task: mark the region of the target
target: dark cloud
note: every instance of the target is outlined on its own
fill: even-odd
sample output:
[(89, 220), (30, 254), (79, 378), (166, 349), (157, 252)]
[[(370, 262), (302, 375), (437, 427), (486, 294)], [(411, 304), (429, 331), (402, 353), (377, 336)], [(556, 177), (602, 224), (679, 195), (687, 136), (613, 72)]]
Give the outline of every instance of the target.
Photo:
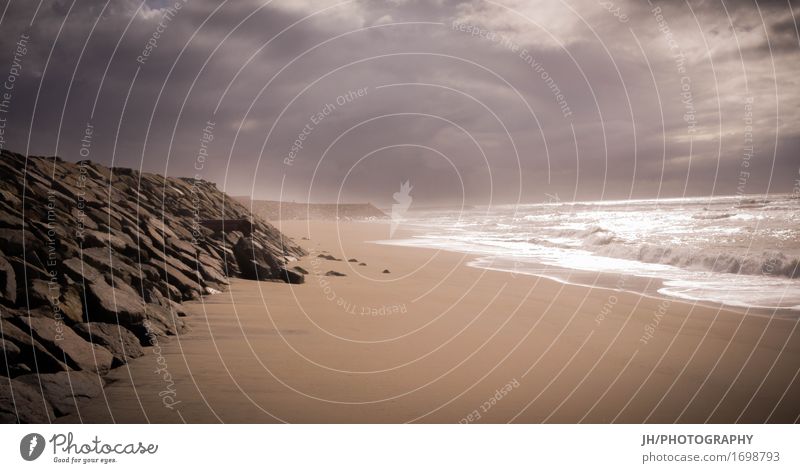
[[(117, 1), (43, 2), (11, 1), (1, 24), (0, 73), (8, 75), (21, 33), (31, 36), (20, 78), (15, 84), (5, 133), (8, 149), (78, 160), (87, 122), (94, 127), (90, 159), (174, 175), (197, 175), (217, 182), (231, 194), (251, 194), (262, 198), (367, 200), (387, 205), (400, 181), (410, 180), (420, 201), (432, 204), (460, 202), (463, 196), (469, 203), (536, 201), (553, 192), (582, 199), (664, 195), (735, 193), (743, 171), (748, 173), (746, 192), (789, 191), (797, 177), (799, 134), (797, 9), (784, 2), (721, 1), (657, 2), (566, 0), (562, 3), (507, 0), (501, 3), (403, 0), (376, 2), (279, 1), (188, 1), (172, 14), (167, 10), (175, 1)], [(195, 157), (207, 121), (215, 122), (211, 156), (200, 164)], [(137, 62), (161, 23), (165, 25), (146, 60)], [(300, 135), (303, 146), (289, 166), (283, 161)], [(746, 158), (745, 133), (752, 127), (753, 158)], [(324, 110), (333, 104), (316, 125), (310, 118)]]

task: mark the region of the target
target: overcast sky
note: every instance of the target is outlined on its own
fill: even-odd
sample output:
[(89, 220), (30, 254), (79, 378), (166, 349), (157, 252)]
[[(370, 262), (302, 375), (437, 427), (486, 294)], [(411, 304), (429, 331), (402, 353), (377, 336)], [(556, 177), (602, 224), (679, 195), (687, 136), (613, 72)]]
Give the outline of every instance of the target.
[[(800, 174), (800, 42), (797, 3), (717, 0), (665, 1), (580, 0), (416, 1), (241, 0), (225, 2), (200, 0), (10, 1), (1, 5), (0, 80), (20, 72), (5, 95), (8, 111), (0, 110), (6, 149), (79, 161), (82, 153), (95, 162), (215, 181), (230, 194), (299, 201), (368, 201), (387, 206), (403, 181), (410, 180), (416, 204), (537, 202), (556, 192), (562, 200), (776, 192), (791, 192)], [(292, 153), (296, 139), (303, 147)]]

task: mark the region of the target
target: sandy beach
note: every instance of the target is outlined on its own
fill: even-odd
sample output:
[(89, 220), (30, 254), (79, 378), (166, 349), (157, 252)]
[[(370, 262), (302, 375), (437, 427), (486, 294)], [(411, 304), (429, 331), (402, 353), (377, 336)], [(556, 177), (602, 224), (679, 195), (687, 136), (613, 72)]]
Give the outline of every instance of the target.
[[(81, 406), (80, 413), (59, 420), (77, 422), (227, 422), (368, 422), (558, 423), (657, 422), (796, 422), (800, 413), (797, 371), (800, 348), (796, 319), (698, 305), (618, 291), (561, 284), (551, 280), (466, 266), (473, 256), (450, 252), (369, 243), (388, 238), (387, 223), (279, 221), (275, 225), (311, 253), (296, 263), (309, 272), (304, 285), (233, 280), (228, 291), (187, 304), (189, 332), (145, 348), (147, 355), (111, 372), (104, 399), (94, 399)], [(340, 261), (318, 257), (327, 253)], [(326, 275), (331, 270), (346, 276)]]

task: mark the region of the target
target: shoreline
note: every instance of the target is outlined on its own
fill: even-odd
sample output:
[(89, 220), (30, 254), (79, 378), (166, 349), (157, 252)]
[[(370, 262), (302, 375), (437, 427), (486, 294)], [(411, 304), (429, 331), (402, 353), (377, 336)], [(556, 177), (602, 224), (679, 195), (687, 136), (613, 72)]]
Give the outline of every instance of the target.
[[(667, 288), (670, 279), (664, 277), (629, 274), (622, 272), (585, 270), (540, 263), (529, 262), (524, 265), (517, 263), (513, 257), (463, 249), (411, 243), (417, 235), (410, 233), (404, 238), (370, 241), (365, 243), (389, 246), (400, 246), (410, 248), (420, 248), (435, 249), (467, 255), (473, 258), (467, 264), (478, 269), (506, 272), (528, 276), (545, 278), (558, 283), (598, 289), (625, 291), (632, 294), (686, 303), (714, 309), (718, 308), (742, 312), (754, 316), (790, 318), (800, 317), (800, 306), (772, 306), (724, 302), (710, 298), (680, 296), (662, 293), (661, 289)], [(635, 282), (634, 288), (621, 288), (616, 285), (598, 283), (597, 281), (612, 279), (623, 280)], [(492, 266), (495, 261), (511, 262), (515, 268)], [(554, 274), (564, 273), (567, 277), (559, 277)], [(736, 273), (719, 273), (723, 275), (736, 275)], [(655, 288), (651, 287), (654, 282), (659, 286)], [(767, 276), (771, 278), (780, 278), (780, 276)], [(420, 230), (425, 230), (425, 226), (420, 226)], [(675, 265), (676, 270), (681, 268)]]
[[(159, 346), (174, 385), (176, 409), (165, 408), (160, 397), (164, 381), (153, 373), (157, 360), (149, 347), (146, 356), (113, 371), (106, 389), (106, 406), (98, 398), (81, 406), (82, 421), (151, 422), (655, 422), (796, 422), (800, 408), (787, 402), (800, 392), (795, 369), (800, 347), (793, 320), (756, 317), (729, 309), (703, 307), (686, 302), (559, 283), (545, 278), (470, 267), (468, 255), (440, 250), (368, 244), (369, 238), (387, 231), (384, 223), (285, 221), (274, 224), (311, 253), (296, 264), (309, 271), (304, 285), (234, 280), (225, 292), (188, 304), (190, 333), (172, 338)], [(510, 383), (513, 389), (503, 389), (502, 397), (485, 412), (479, 406)], [(324, 251), (340, 261), (314, 257)], [(331, 270), (347, 276), (326, 276)]]

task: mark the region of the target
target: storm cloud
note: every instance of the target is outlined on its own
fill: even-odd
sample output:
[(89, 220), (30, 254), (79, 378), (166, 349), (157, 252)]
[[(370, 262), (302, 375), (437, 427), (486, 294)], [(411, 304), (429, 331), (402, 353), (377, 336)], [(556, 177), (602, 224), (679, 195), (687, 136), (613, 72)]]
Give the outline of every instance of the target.
[(574, 0), (552, 1), (273, 1), (137, 0), (32, 2), (11, 0), (1, 7), (0, 75), (6, 86), (1, 116), (5, 148), (24, 153), (94, 161), (177, 176), (190, 176), (214, 181), (229, 194), (298, 201), (367, 201), (388, 206), (401, 182), (411, 181), (416, 202), (423, 205), (535, 202), (557, 193), (562, 200), (607, 199), (791, 192), (798, 178), (800, 131), (798, 7), (790, 2), (706, 1), (662, 2)]

